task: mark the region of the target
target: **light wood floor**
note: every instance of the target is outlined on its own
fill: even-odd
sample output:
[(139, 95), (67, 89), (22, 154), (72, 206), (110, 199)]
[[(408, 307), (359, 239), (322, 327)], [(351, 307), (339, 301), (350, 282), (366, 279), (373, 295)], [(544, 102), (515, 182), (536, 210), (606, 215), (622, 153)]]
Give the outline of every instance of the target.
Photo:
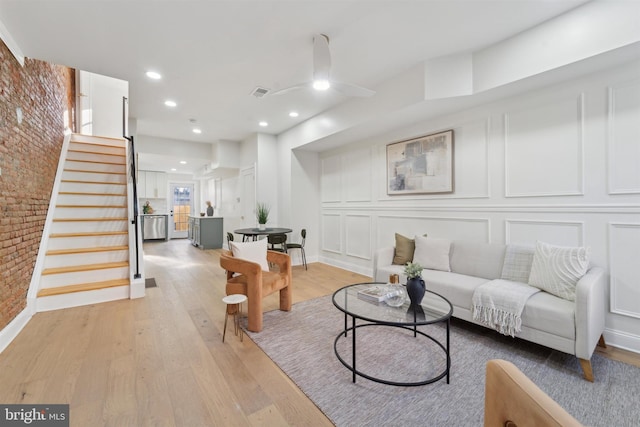
[[(197, 250), (184, 239), (145, 244), (145, 264), (147, 276), (156, 278), (159, 287), (147, 289), (146, 297), (138, 300), (127, 300), (36, 314), (16, 339), (0, 356), (0, 403), (70, 403), (72, 426), (270, 426), (331, 426), (330, 422), (314, 405), (246, 335), (242, 343), (229, 327), (225, 344), (221, 342), (225, 305), (220, 301), (224, 294), (225, 275), (218, 262), (219, 250)], [(315, 262), (306, 272), (302, 267), (293, 267), (294, 303), (329, 294), (342, 285), (366, 281), (370, 278)], [(640, 366), (640, 355), (609, 347), (598, 351), (610, 357)], [(278, 308), (278, 298), (276, 293), (266, 300), (266, 310)]]

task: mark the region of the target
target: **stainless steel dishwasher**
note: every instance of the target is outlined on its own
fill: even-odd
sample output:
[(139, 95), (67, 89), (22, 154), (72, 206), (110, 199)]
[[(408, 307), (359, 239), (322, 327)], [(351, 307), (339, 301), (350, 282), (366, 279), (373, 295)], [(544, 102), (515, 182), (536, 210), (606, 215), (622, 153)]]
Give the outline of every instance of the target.
[(167, 215), (144, 215), (143, 218), (143, 240), (161, 239), (164, 240), (167, 238)]

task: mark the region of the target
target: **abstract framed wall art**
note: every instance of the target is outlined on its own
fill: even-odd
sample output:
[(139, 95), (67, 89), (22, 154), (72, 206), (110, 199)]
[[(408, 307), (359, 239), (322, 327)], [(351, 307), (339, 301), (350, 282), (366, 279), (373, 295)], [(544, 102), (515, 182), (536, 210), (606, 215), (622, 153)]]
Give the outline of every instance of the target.
[(438, 133), (422, 136), (408, 140), (387, 144), (387, 195), (444, 193), (452, 193), (454, 189), (453, 171), (454, 147), (454, 133), (452, 129)]

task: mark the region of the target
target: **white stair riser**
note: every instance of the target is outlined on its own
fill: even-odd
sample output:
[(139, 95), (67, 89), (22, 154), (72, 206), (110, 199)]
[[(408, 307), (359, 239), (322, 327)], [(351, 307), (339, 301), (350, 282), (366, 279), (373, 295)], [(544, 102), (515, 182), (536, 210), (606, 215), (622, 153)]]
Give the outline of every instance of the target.
[(51, 233), (71, 233), (94, 232), (126, 231), (128, 228), (128, 220), (110, 221), (54, 221), (51, 228)]
[(65, 182), (63, 181), (60, 186), (60, 192), (79, 192), (83, 193), (106, 194), (113, 194), (126, 195), (126, 185), (112, 184), (104, 184), (82, 183)]
[(129, 267), (119, 267), (117, 268), (112, 268), (96, 270), (75, 272), (58, 274), (42, 275), (41, 278), (41, 289), (57, 287), (80, 284), (122, 279), (129, 279)]
[(124, 250), (93, 252), (78, 254), (50, 255), (46, 255), (44, 263), (44, 268), (52, 268), (67, 267), (81, 265), (98, 264), (103, 263), (128, 261), (129, 257), (129, 253), (128, 248)]
[(62, 175), (62, 179), (65, 180), (83, 181), (96, 182), (121, 183), (126, 183), (126, 175), (121, 174), (105, 173), (77, 172), (71, 171), (64, 171)]
[(125, 155), (125, 150), (124, 146), (110, 146), (99, 144), (81, 143), (83, 142), (70, 141), (69, 150), (80, 151), (86, 151), (96, 153), (108, 154), (121, 155)]
[(57, 205), (75, 205), (79, 206), (96, 205), (114, 205), (123, 206), (127, 204), (127, 200), (125, 195), (119, 196), (86, 195), (66, 194), (59, 194), (57, 201)]
[(64, 169), (79, 170), (84, 170), (104, 172), (113, 172), (126, 173), (126, 165), (107, 164), (101, 163), (94, 163), (79, 161), (72, 161), (67, 159), (65, 162)]
[(121, 155), (113, 156), (115, 155), (110, 155), (91, 153), (83, 152), (69, 151), (67, 154), (67, 161), (79, 160), (83, 160), (110, 164), (114, 164), (121, 165), (126, 164), (126, 158)]
[(110, 207), (90, 208), (79, 208), (73, 207), (69, 208), (56, 206), (54, 217), (54, 219), (58, 219), (77, 218), (81, 219), (86, 218), (127, 218), (127, 208), (114, 208)]
[(125, 146), (125, 140), (120, 138), (106, 138), (98, 136), (87, 135), (79, 134), (73, 134), (71, 137), (70, 142), (83, 142), (104, 145), (121, 146)]
[(48, 250), (70, 249), (74, 249), (92, 247), (117, 246), (128, 245), (128, 235), (110, 235), (106, 236), (97, 236), (75, 237), (50, 237), (48, 245)]

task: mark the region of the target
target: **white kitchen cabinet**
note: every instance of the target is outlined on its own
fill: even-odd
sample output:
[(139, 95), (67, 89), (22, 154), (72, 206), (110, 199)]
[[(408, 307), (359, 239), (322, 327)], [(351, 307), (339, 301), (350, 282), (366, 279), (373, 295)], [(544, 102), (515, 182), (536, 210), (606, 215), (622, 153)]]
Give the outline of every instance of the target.
[(146, 188), (146, 171), (138, 171), (137, 176), (137, 196), (140, 198), (145, 198), (147, 197)]
[(167, 199), (167, 178), (166, 173), (153, 171), (139, 171), (138, 184), (138, 196), (141, 198), (156, 198)]

